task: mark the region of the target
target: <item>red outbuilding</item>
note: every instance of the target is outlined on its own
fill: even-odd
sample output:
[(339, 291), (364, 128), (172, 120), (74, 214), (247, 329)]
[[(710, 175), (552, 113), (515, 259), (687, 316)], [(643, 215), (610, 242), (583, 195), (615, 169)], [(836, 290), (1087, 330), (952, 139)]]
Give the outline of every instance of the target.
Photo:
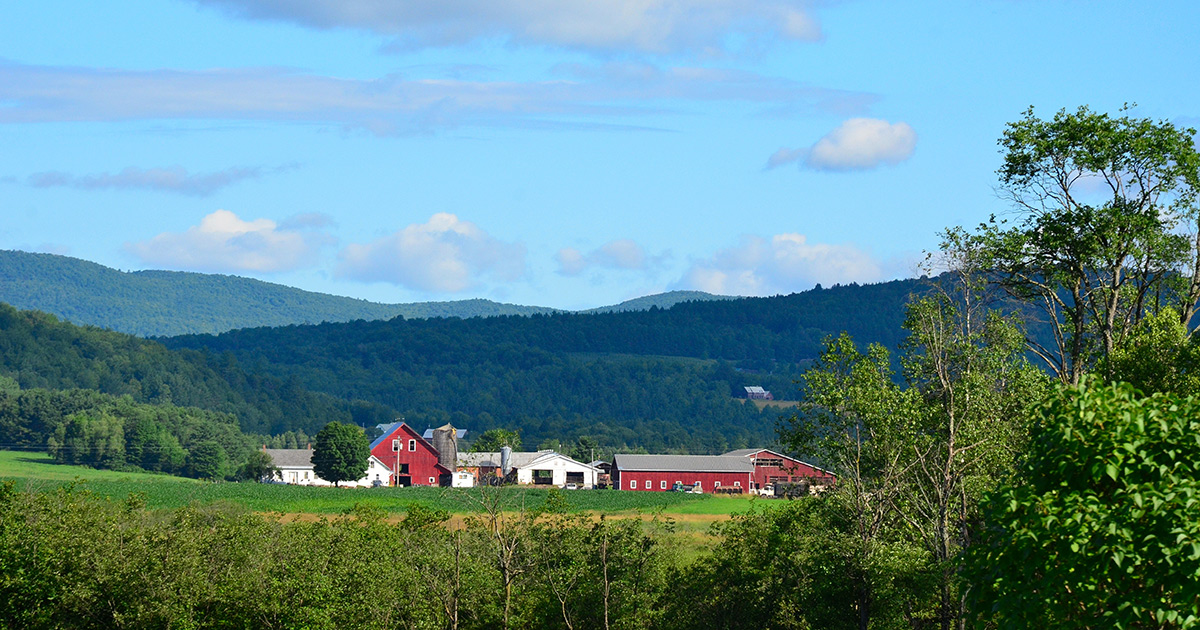
[(753, 465), (753, 488), (760, 489), (769, 484), (788, 483), (806, 483), (817, 486), (832, 485), (837, 479), (831, 472), (789, 456), (767, 449), (741, 449), (726, 453), (722, 457), (741, 457)]
[(704, 492), (712, 492), (720, 488), (736, 488), (743, 492), (748, 490), (753, 482), (754, 468), (750, 460), (741, 457), (677, 455), (616, 454), (613, 459), (614, 488), (644, 491), (668, 491), (678, 483), (687, 487), (697, 487)]
[(384, 428), (383, 434), (370, 444), (371, 454), (386, 464), (392, 472), (390, 485), (407, 487), (415, 485), (438, 486), (442, 476), (453, 473), (440, 464), (438, 451), (419, 434), (403, 422), (396, 422)]

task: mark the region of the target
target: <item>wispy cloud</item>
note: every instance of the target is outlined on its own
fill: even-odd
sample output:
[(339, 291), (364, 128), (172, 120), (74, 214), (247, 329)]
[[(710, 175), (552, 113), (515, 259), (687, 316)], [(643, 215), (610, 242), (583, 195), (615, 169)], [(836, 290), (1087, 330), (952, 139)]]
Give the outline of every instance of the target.
[(217, 210), (203, 218), (199, 224), (181, 233), (162, 233), (148, 240), (126, 244), (125, 249), (145, 263), (173, 269), (210, 272), (280, 272), (315, 266), (320, 248), (333, 243), (333, 238), (321, 229), (328, 224), (328, 220), (315, 221), (313, 215), (302, 215), (282, 224), (266, 219), (244, 220), (228, 210)]
[(766, 238), (759, 236), (743, 236), (738, 245), (720, 251), (706, 259), (695, 261), (673, 288), (695, 289), (718, 294), (759, 296), (790, 293), (808, 289), (817, 283), (870, 282), (880, 280), (885, 274), (883, 266), (871, 256), (853, 245), (841, 244), (811, 243), (804, 234), (785, 233)]
[(609, 242), (590, 252), (585, 253), (575, 248), (562, 248), (555, 257), (559, 267), (558, 272), (563, 275), (576, 276), (591, 268), (601, 268), (621, 270), (646, 270), (662, 262), (666, 255), (649, 256), (642, 246), (630, 239), (618, 239)]
[(245, 180), (258, 178), (264, 175), (293, 169), (295, 164), (272, 168), (256, 167), (234, 167), (210, 173), (190, 173), (182, 167), (148, 168), (128, 167), (116, 173), (77, 175), (55, 171), (35, 173), (26, 178), (26, 184), (40, 188), (65, 187), (87, 190), (110, 189), (136, 189), (160, 191), (200, 197), (208, 196), (225, 187)]
[(631, 119), (689, 102), (743, 102), (770, 108), (833, 112), (862, 112), (877, 98), (871, 94), (809, 86), (801, 82), (742, 71), (684, 67), (663, 68), (644, 64), (571, 65), (557, 68), (562, 79), (538, 81), (476, 81), (441, 79), (409, 79), (395, 74), (371, 80), (337, 78), (272, 68), (195, 71), (141, 71), (35, 66), (0, 62), (0, 98), (13, 104), (0, 109), (0, 124), (75, 121), (173, 120), (267, 120), (325, 124), (366, 129), (379, 135), (420, 132), (464, 125), (593, 124)]
[(322, 0), (195, 0), (198, 4), (216, 7), (236, 16), (254, 19), (284, 21), (319, 29), (356, 28), (393, 38), (392, 48), (405, 49), (458, 45), (481, 39), (501, 39), (511, 44), (559, 47), (603, 53), (626, 52), (661, 54), (682, 53), (707, 55), (726, 50), (732, 38), (757, 41), (774, 40), (818, 41), (822, 36), (820, 25), (804, 0), (530, 0)]
[(392, 234), (366, 244), (351, 244), (340, 252), (336, 276), (366, 282), (383, 282), (431, 293), (452, 293), (480, 287), (486, 281), (511, 282), (524, 275), (526, 250), (523, 245), (499, 241), (474, 224), (449, 213), (436, 213), (424, 224), (412, 224)]
[(797, 161), (804, 168), (826, 171), (845, 171), (873, 169), (885, 164), (894, 165), (904, 161), (911, 157), (915, 149), (917, 135), (911, 126), (903, 122), (892, 123), (882, 120), (862, 118), (854, 118), (846, 121), (810, 147), (797, 149), (781, 148), (768, 158), (766, 168), (771, 169)]

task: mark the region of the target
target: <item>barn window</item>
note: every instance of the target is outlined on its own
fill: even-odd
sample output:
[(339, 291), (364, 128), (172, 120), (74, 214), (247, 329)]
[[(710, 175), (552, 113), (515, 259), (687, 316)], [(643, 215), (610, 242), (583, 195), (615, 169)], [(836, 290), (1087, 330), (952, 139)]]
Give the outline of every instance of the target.
[(734, 486), (740, 488), (741, 486), (741, 485), (740, 481), (735, 481), (734, 484)]
[(645, 481), (645, 489), (648, 490), (652, 489), (652, 483), (649, 479)]
[(719, 481), (715, 481), (714, 484), (714, 488), (718, 488), (721, 486), (721, 482)]
[(702, 482), (698, 480), (694, 483), (694, 487), (698, 488), (702, 488)]
[(397, 439), (392, 441), (392, 451), (397, 453), (400, 449), (400, 440)]
[(411, 451), (415, 451), (416, 449), (416, 440), (414, 439), (410, 439), (408, 443), (408, 450)]
[(429, 483), (432, 485), (436, 483), (436, 481), (434, 477), (429, 477)]
[(661, 480), (660, 483), (660, 489), (662, 490), (666, 490), (667, 486), (667, 482), (665, 480)]
[(632, 490), (636, 490), (637, 488), (637, 481), (631, 479), (630, 482), (630, 489)]

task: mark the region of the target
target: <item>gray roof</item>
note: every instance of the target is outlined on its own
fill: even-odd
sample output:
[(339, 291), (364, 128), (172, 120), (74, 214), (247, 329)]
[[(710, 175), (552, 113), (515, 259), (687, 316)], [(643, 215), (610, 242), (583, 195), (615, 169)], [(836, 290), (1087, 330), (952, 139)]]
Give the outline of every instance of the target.
[(271, 458), (276, 467), (285, 467), (289, 468), (306, 467), (312, 467), (311, 459), (313, 451), (309, 449), (266, 449), (265, 451)]
[[(461, 467), (500, 467), (501, 456), (499, 452), (459, 452), (457, 456), (457, 465)], [(524, 468), (546, 458), (561, 457), (573, 461), (570, 457), (558, 453), (552, 450), (543, 450), (535, 452), (512, 452), (510, 462), (514, 468)]]
[(767, 393), (761, 386), (744, 386), (744, 390), (749, 393)]
[[(457, 465), (467, 467), (499, 467), (501, 459), (500, 452), (461, 452), (457, 453)], [(510, 462), (513, 467), (520, 468), (553, 451), (547, 450), (535, 452), (512, 452)]]
[(761, 451), (765, 449), (737, 449), (723, 454), (723, 456), (739, 456), (744, 457)]
[[(422, 435), (423, 439), (431, 441), (433, 437), (433, 433), (434, 429), (429, 428), (424, 431)], [(456, 435), (457, 439), (464, 439), (467, 433), (467, 429), (456, 429)]]
[(719, 472), (752, 473), (754, 468), (751, 462), (743, 457), (696, 455), (664, 455), (618, 454), (614, 456), (614, 467), (622, 471), (665, 472)]

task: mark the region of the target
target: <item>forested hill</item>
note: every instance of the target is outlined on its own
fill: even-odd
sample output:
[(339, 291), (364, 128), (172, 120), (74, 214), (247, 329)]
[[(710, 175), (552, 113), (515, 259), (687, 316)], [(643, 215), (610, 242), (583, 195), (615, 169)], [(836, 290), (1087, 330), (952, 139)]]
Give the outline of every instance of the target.
[(130, 396), (133, 402), (198, 408), (233, 415), (244, 432), (259, 434), (277, 434), (300, 428), (311, 435), (331, 420), (369, 424), (394, 418), (393, 411), (362, 401), (355, 402), (305, 390), (294, 381), (247, 372), (232, 355), (169, 350), (161, 344), (122, 333), (76, 326), (44, 313), (18, 310), (0, 303), (0, 377), (9, 377), (23, 389), (70, 390), (85, 389), (115, 396)]
[(482, 299), (404, 304), (380, 304), (358, 299), (317, 293), (237, 276), (164, 271), (124, 272), (80, 259), (56, 255), (0, 250), (0, 300), (20, 309), (46, 311), (76, 324), (97, 326), (146, 337), (221, 332), (238, 328), (309, 323), (388, 319), (400, 315), (409, 318), (526, 315), (554, 309), (503, 304)]
[(346, 399), (359, 399), (396, 409), (418, 427), (447, 421), (475, 431), (501, 426), (521, 429), (527, 443), (587, 435), (608, 446), (707, 452), (772, 442), (778, 409), (761, 410), (733, 398), (743, 385), (763, 385), (779, 398), (795, 399), (795, 378), (820, 352), (824, 338), (846, 330), (862, 343), (879, 342), (895, 349), (903, 337), (904, 304), (925, 286), (919, 279), (868, 285), (839, 286), (786, 296), (682, 303), (668, 309), (600, 314), (556, 314), (478, 319), (394, 320), (239, 330), (217, 335), (184, 336), (163, 340), (169, 347), (233, 354), (241, 363), (279, 378), (293, 379), (302, 387)]

